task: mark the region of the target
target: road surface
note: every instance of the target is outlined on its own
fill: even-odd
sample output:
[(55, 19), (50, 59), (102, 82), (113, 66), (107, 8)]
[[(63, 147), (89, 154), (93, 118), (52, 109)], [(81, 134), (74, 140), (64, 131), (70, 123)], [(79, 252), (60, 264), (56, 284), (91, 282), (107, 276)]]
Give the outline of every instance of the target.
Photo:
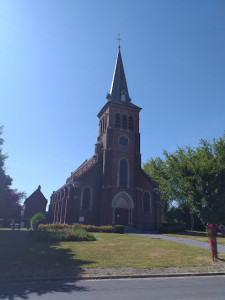
[(211, 276), (209, 277), (197, 277), (150, 279), (96, 280), (84, 280), (69, 282), (57, 282), (35, 283), (30, 283), (0, 284), (0, 299), (5, 299), (16, 300), (20, 299), (45, 300), (68, 300), (72, 299), (87, 300), (99, 300), (103, 299), (112, 300), (118, 299), (127, 300), (139, 300), (146, 299), (151, 300), (176, 299), (178, 300), (185, 299), (189, 300), (194, 299), (208, 299), (225, 300), (225, 276)]

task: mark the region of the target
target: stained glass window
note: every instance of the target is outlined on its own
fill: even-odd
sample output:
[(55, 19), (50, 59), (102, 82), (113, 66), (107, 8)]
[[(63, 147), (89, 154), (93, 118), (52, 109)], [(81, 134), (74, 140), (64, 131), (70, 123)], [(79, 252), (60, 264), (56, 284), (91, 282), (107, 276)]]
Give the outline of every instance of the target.
[(143, 212), (146, 213), (150, 213), (151, 211), (150, 195), (148, 192), (144, 192), (143, 197)]
[(91, 191), (89, 187), (85, 187), (83, 191), (82, 200), (82, 210), (90, 210), (91, 198)]
[(119, 187), (127, 187), (128, 185), (128, 164), (126, 160), (124, 159), (123, 158), (120, 162), (119, 171)]

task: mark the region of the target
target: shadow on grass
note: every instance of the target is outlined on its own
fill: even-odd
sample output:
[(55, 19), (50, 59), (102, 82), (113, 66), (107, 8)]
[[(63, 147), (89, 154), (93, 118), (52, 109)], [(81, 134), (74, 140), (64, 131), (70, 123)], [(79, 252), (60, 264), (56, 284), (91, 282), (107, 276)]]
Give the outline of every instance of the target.
[(217, 260), (225, 262), (225, 259), (219, 258), (218, 256)]
[(76, 254), (69, 246), (70, 245), (74, 246), (76, 242), (63, 243), (63, 245), (58, 242), (33, 242), (27, 231), (18, 231), (0, 230), (0, 238), (1, 242), (0, 253), (0, 299), (13, 299), (19, 297), (23, 299), (29, 299), (31, 294), (35, 294), (39, 296), (49, 293), (59, 292), (70, 293), (74, 291), (84, 291), (87, 289), (81, 286), (80, 282), (78, 286), (76, 283), (79, 279), (84, 271), (83, 266), (94, 262), (77, 259)]

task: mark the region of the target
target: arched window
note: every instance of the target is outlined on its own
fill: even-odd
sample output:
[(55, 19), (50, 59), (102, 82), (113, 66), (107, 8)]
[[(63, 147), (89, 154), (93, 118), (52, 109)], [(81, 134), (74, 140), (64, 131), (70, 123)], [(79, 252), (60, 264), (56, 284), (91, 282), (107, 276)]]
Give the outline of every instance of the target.
[(122, 127), (123, 129), (127, 129), (127, 119), (126, 115), (123, 115), (122, 118)]
[(115, 126), (116, 128), (120, 128), (120, 115), (117, 113), (115, 116)]
[(131, 115), (129, 118), (129, 130), (133, 131), (134, 130), (133, 123), (133, 118)]
[(150, 213), (151, 211), (151, 207), (150, 194), (148, 192), (144, 192), (143, 197), (143, 212), (146, 213)]
[(104, 133), (106, 131), (107, 123), (107, 117), (106, 115), (103, 119), (104, 125), (104, 131), (103, 129)]
[(103, 127), (102, 120), (100, 122), (100, 132), (102, 136), (103, 131)]
[(103, 134), (105, 131), (105, 118), (103, 116), (102, 120), (103, 126)]
[(119, 167), (119, 187), (123, 188), (124, 187), (128, 187), (128, 162), (124, 159), (123, 158), (120, 162)]
[(82, 199), (82, 204), (81, 209), (84, 210), (90, 210), (91, 202), (91, 191), (89, 187), (85, 187), (83, 190)]

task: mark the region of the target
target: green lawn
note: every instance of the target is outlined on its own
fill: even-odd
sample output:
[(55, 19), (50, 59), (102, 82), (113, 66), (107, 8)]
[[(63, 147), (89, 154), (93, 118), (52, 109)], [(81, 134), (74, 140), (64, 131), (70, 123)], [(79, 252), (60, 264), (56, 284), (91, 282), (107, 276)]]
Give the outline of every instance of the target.
[[(90, 242), (32, 242), (27, 231), (22, 231), (0, 230), (0, 238), (1, 242), (0, 253), (0, 280), (5, 276), (18, 278), (19, 277), (31, 278), (36, 277), (46, 278), (46, 277), (79, 275), (89, 268), (132, 268), (139, 269), (158, 268), (204, 266), (212, 264), (210, 251), (159, 239), (151, 239), (146, 237), (127, 235), (100, 233), (95, 233), (96, 241)], [(220, 258), (225, 259), (225, 255), (220, 255)]]
[[(179, 233), (173, 234), (165, 234), (165, 235), (173, 237), (176, 237), (189, 239), (196, 240), (209, 243), (209, 239), (206, 232), (198, 231), (188, 231), (187, 229), (187, 231)], [(220, 234), (217, 238), (217, 243), (225, 246), (225, 237), (224, 237)]]

